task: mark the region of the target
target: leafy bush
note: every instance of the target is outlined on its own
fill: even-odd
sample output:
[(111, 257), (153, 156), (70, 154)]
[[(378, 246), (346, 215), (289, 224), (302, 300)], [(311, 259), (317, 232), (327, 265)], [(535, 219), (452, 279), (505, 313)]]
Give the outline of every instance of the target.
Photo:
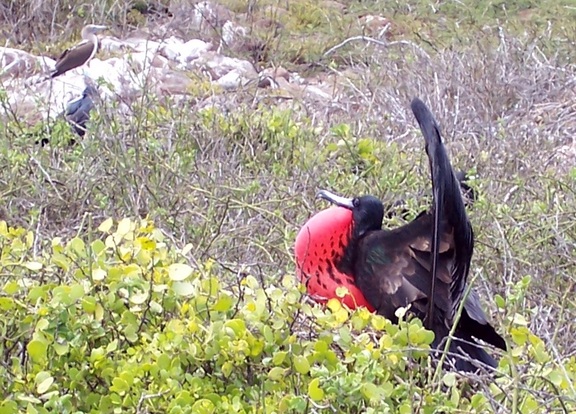
[(116, 225), (108, 218), (96, 230), (65, 242), (57, 237), (45, 246), (38, 246), (32, 233), (0, 223), (0, 273), (5, 281), (0, 294), (1, 322), (0, 409), (3, 413), (32, 412), (167, 412), (171, 413), (318, 412), (503, 412), (568, 411), (576, 409), (576, 360), (573, 356), (560, 365), (527, 326), (526, 316), (515, 312), (531, 280), (525, 277), (506, 300), (497, 297), (498, 306), (506, 309), (511, 350), (503, 357), (494, 383), (486, 376), (466, 379), (453, 372), (445, 373), (431, 365), (427, 354), (433, 335), (416, 319), (396, 325), (363, 309), (351, 312), (332, 299), (324, 309), (306, 300), (291, 274), (265, 288), (253, 275), (244, 275), (231, 285), (225, 285), (212, 261), (188, 264), (190, 245), (178, 248), (149, 221), (120, 220)]

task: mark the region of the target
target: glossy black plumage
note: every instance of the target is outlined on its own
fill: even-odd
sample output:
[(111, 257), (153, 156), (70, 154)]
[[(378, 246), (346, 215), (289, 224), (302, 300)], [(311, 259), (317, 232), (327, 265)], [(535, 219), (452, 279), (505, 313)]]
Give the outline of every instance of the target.
[(352, 211), (353, 222), (350, 239), (343, 256), (335, 263), (339, 271), (353, 275), (355, 283), (370, 304), (381, 314), (394, 321), (396, 308), (411, 305), (410, 312), (425, 320), (427, 327), (435, 332), (434, 347), (440, 349), (454, 322), (460, 303), (464, 300), (464, 308), (450, 347), (450, 353), (458, 356), (449, 358), (459, 370), (472, 371), (477, 370), (477, 361), (495, 368), (497, 362), (481, 347), (477, 345), (477, 338), (502, 349), (506, 348), (505, 341), (488, 322), (481, 308), (479, 299), (474, 290), (466, 299), (467, 281), (474, 244), (474, 237), (461, 194), (460, 183), (452, 168), (441, 139), (439, 128), (434, 118), (424, 103), (417, 99), (412, 102), (412, 109), (424, 136), (431, 169), (432, 187), (434, 199), (430, 210), (422, 213), (410, 223), (392, 230), (381, 229), (384, 208), (381, 201), (370, 195), (347, 200), (326, 191), (320, 192), (319, 196)]

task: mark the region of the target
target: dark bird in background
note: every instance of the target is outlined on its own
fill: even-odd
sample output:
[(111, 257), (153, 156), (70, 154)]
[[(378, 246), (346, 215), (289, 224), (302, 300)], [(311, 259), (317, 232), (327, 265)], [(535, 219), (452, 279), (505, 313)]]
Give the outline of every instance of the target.
[[(68, 102), (66, 109), (58, 116), (63, 118), (68, 122), (75, 133), (81, 137), (84, 137), (87, 127), (88, 122), (90, 119), (90, 114), (95, 105), (95, 100), (99, 99), (99, 94), (97, 88), (88, 83), (81, 96)], [(34, 143), (43, 147), (50, 142), (50, 137), (45, 136), (37, 140)], [(74, 139), (70, 139), (69, 145), (74, 145), (77, 141)]]
[(81, 32), (82, 42), (72, 48), (65, 50), (57, 60), (55, 65), (55, 69), (50, 73), (49, 78), (54, 78), (65, 73), (70, 70), (74, 69), (83, 65), (90, 61), (95, 55), (98, 49), (98, 38), (96, 35), (106, 29), (107, 29), (107, 26), (90, 24), (84, 27)]
[(409, 224), (390, 230), (381, 229), (385, 208), (380, 200), (370, 195), (352, 198), (345, 198), (324, 190), (317, 195), (337, 206), (319, 212), (306, 223), (297, 236), (295, 248), (298, 275), (312, 297), (320, 301), (337, 298), (336, 289), (342, 285), (350, 291), (341, 301), (351, 308), (365, 306), (397, 323), (396, 310), (400, 307), (410, 307), (408, 312), (422, 319), (435, 336), (432, 346), (441, 351), (455, 321), (460, 304), (464, 301), (463, 311), (457, 324), (449, 350), (449, 361), (460, 371), (476, 371), (481, 363), (491, 367), (497, 367), (496, 360), (481, 346), (480, 340), (504, 350), (507, 344), (489, 323), (481, 307), (478, 295), (472, 290), (466, 298), (467, 281), (474, 244), (473, 230), (466, 214), (459, 181), (452, 168), (440, 135), (439, 128), (432, 114), (422, 101), (414, 99), (411, 106), (424, 137), (431, 170), (433, 201), (430, 209), (421, 213)]
[(68, 122), (76, 133), (82, 138), (85, 134), (87, 124), (90, 118), (90, 113), (94, 106), (94, 100), (98, 98), (99, 95), (97, 90), (93, 85), (88, 85), (84, 90), (81, 97), (69, 102), (64, 113), (64, 117)]

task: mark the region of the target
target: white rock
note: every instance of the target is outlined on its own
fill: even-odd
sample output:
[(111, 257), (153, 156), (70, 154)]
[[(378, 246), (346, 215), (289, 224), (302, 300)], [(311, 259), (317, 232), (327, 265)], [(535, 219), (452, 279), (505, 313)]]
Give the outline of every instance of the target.
[(213, 4), (207, 1), (203, 1), (198, 3), (194, 6), (192, 17), (192, 27), (196, 30), (200, 30), (209, 21), (213, 19), (216, 14), (215, 8)]
[(242, 75), (238, 70), (234, 69), (214, 82), (226, 90), (233, 90), (238, 88), (245, 80)]
[(233, 43), (239, 39), (247, 36), (248, 32), (246, 28), (235, 23), (229, 20), (224, 23), (222, 28), (221, 45), (223, 43), (230, 47)]
[(164, 41), (161, 45), (159, 51), (160, 54), (170, 60), (177, 62), (179, 59), (181, 53), (183, 42), (179, 39), (173, 36)]
[(42, 56), (36, 56), (20, 50), (4, 47), (0, 47), (0, 77), (10, 76), (14, 76), (18, 77), (23, 76), (28, 76), (39, 71), (46, 72), (54, 66), (55, 62), (53, 59)]
[(206, 52), (193, 62), (192, 66), (203, 69), (208, 70), (213, 78), (212, 80), (216, 80), (233, 70), (237, 70), (240, 74), (249, 79), (257, 78), (257, 73), (252, 63), (245, 60), (223, 56), (213, 52)]
[(107, 36), (100, 39), (99, 44), (100, 49), (109, 52), (122, 52), (130, 49), (135, 50), (131, 46), (126, 43), (115, 37)]
[(198, 39), (192, 39), (181, 46), (180, 50), (180, 54), (178, 60), (182, 65), (184, 65), (196, 59), (206, 52), (210, 50), (212, 46), (211, 44)]

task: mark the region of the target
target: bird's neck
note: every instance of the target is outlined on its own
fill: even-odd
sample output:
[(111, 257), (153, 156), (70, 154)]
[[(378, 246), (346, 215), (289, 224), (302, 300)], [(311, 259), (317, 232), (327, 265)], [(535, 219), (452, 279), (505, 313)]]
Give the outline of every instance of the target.
[(335, 260), (335, 264), (337, 269), (341, 272), (345, 274), (352, 275), (354, 274), (354, 265), (356, 257), (356, 250), (358, 242), (358, 238), (354, 231), (353, 225), (351, 225), (348, 230), (348, 234), (342, 240), (346, 240), (342, 255)]

